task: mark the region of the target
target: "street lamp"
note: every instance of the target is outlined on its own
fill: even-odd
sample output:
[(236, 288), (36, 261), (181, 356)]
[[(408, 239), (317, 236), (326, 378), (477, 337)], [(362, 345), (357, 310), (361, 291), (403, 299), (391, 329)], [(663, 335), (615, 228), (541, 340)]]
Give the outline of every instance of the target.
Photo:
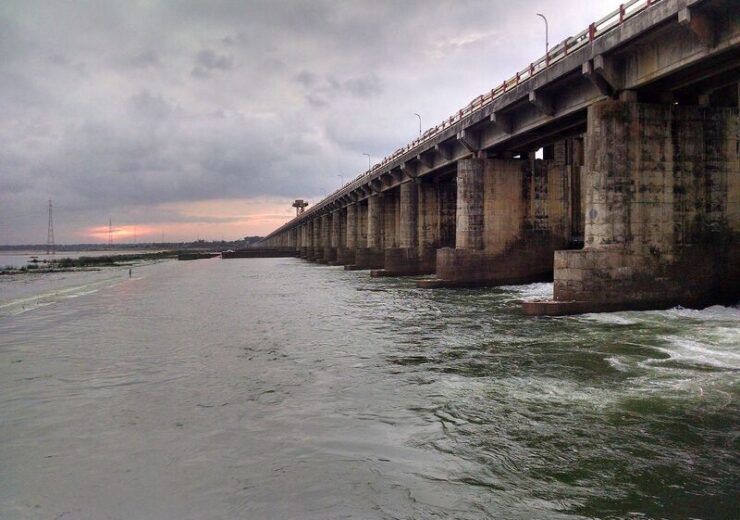
[(550, 62), (549, 61), (549, 57), (548, 55), (549, 49), (549, 44), (548, 27), (548, 23), (547, 19), (543, 14), (537, 13), (537, 16), (541, 17), (543, 20), (545, 24), (546, 34), (546, 61)]
[(368, 172), (370, 171), (371, 167), (371, 159), (370, 154), (366, 153), (363, 153), (363, 155), (367, 156), (368, 160)]
[(344, 179), (343, 175), (339, 174), (336, 176), (340, 177), (341, 185), (342, 186), (344, 186), (344, 182), (343, 177)]
[(422, 131), (422, 121), (421, 117), (418, 113), (414, 113), (414, 114), (419, 120), (419, 134), (421, 137)]

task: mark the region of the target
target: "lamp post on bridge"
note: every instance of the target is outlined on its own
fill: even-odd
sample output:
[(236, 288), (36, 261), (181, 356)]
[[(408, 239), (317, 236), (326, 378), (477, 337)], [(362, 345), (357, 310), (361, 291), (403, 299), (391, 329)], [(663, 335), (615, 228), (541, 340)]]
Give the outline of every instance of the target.
[(338, 174), (336, 175), (340, 178), (341, 186), (344, 186), (344, 176), (342, 174)]
[(548, 23), (547, 19), (543, 14), (537, 13), (537, 16), (541, 17), (543, 20), (545, 24), (546, 38), (546, 63), (549, 64), (549, 34)]
[(368, 160), (368, 172), (370, 171), (371, 167), (371, 159), (370, 154), (366, 153), (363, 153), (363, 155), (367, 156)]
[(419, 136), (423, 135), (422, 134), (422, 121), (421, 117), (418, 113), (414, 113), (414, 114), (419, 120)]

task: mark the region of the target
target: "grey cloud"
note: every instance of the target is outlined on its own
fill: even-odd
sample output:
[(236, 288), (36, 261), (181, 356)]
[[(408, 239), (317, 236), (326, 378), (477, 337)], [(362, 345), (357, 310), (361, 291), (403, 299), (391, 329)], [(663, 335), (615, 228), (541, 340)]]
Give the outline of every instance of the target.
[[(552, 42), (576, 33), (618, 5), (613, 1), (583, 3), (579, 0), (561, 0), (555, 13), (547, 0), (514, 3), (502, 0), (411, 0), (407, 1), (251, 0), (246, 2), (186, 0), (137, 3), (105, 2), (71, 4), (49, 0), (3, 0), (0, 9), (0, 222), (15, 222), (0, 229), (0, 243), (24, 241), (24, 236), (45, 236), (45, 206), (50, 195), (60, 207), (60, 240), (65, 240), (64, 230), (108, 219), (136, 207), (141, 219), (169, 217), (156, 209), (160, 204), (212, 199), (258, 197), (305, 198), (315, 202), (338, 185), (338, 173), (352, 179), (367, 167), (366, 151), (377, 161), (419, 134), (414, 111), (422, 114), (424, 127), (432, 126), (543, 53), (541, 19), (521, 13), (548, 12)], [(26, 221), (11, 219), (28, 211), (39, 207), (42, 216)]]
[(369, 98), (379, 96), (382, 91), (379, 78), (373, 74), (369, 74), (364, 76), (352, 78), (345, 82), (344, 87), (351, 95), (361, 98)]
[(328, 107), (339, 96), (348, 96), (363, 99), (368, 99), (379, 96), (382, 92), (381, 81), (375, 74), (370, 73), (341, 80), (332, 75), (319, 76), (309, 71), (303, 70), (293, 78), (303, 87), (306, 101), (311, 105), (318, 108)]
[(137, 68), (156, 68), (162, 66), (159, 56), (155, 51), (150, 49), (140, 52), (133, 56), (128, 60), (128, 64), (132, 67)]
[(209, 77), (215, 71), (227, 71), (232, 69), (233, 65), (233, 57), (217, 53), (209, 49), (204, 49), (199, 52), (195, 59), (195, 65), (190, 73), (194, 76), (202, 78)]
[(145, 89), (130, 98), (131, 107), (137, 112), (148, 117), (153, 117), (159, 119), (165, 118), (172, 113), (175, 109), (174, 105), (166, 100), (162, 95), (156, 95)]

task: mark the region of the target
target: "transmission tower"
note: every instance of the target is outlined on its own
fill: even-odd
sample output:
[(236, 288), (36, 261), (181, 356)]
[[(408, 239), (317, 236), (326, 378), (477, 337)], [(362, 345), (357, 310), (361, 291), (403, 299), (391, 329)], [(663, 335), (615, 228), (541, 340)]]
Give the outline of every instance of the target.
[(112, 249), (113, 243), (112, 221), (109, 217), (109, 222), (108, 241), (108, 245), (109, 249)]
[(53, 224), (52, 203), (52, 199), (49, 199), (48, 210), (48, 222), (47, 245), (47, 254), (55, 254), (55, 245)]

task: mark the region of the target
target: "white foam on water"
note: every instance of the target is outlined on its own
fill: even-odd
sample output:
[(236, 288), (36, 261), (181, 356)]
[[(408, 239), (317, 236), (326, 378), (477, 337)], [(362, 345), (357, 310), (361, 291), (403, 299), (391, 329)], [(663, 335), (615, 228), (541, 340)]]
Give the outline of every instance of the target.
[(590, 313), (579, 316), (580, 319), (607, 324), (620, 325), (632, 325), (640, 322), (640, 320), (628, 317), (623, 314), (617, 313)]
[(620, 372), (627, 373), (631, 371), (632, 369), (630, 366), (618, 357), (613, 356), (605, 359), (610, 366), (616, 370)]
[(669, 347), (655, 347), (659, 350), (669, 355), (671, 360), (683, 361), (691, 363), (735, 370), (740, 370), (740, 328), (733, 333), (738, 342), (731, 345), (719, 344), (711, 344), (691, 338), (671, 336), (662, 338), (669, 343)]
[(553, 295), (553, 283), (531, 283), (533, 284), (519, 285), (511, 285), (501, 286), (500, 289), (516, 293), (517, 297), (526, 301), (551, 299)]
[(665, 311), (669, 316), (677, 318), (690, 318), (700, 320), (737, 320), (740, 328), (740, 305), (728, 306), (715, 305), (702, 309), (692, 309), (680, 307), (676, 307), (669, 310)]

